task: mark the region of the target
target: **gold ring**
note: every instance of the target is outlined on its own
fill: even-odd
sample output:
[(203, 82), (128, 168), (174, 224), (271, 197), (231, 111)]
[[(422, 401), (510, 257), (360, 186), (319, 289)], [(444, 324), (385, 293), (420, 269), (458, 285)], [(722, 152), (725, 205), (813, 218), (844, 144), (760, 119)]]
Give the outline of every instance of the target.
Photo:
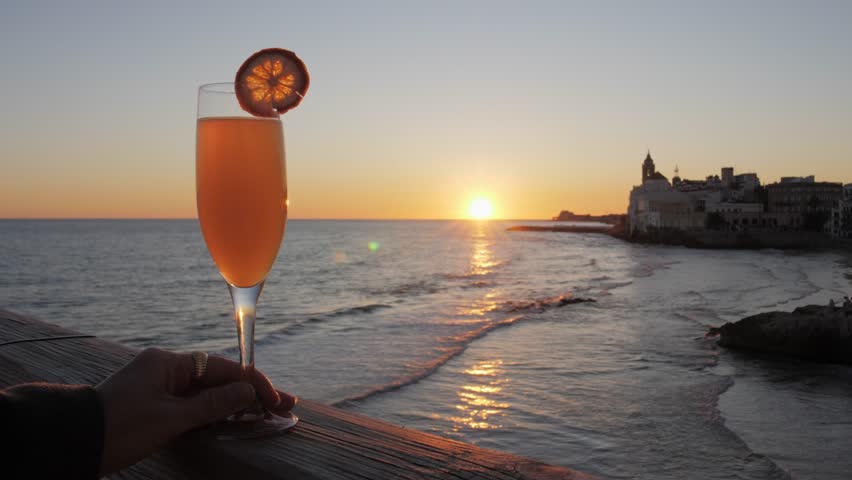
[(193, 374), (195, 379), (198, 380), (202, 379), (206, 374), (208, 359), (208, 355), (206, 352), (198, 351), (192, 351), (191, 354), (194, 363), (194, 367)]

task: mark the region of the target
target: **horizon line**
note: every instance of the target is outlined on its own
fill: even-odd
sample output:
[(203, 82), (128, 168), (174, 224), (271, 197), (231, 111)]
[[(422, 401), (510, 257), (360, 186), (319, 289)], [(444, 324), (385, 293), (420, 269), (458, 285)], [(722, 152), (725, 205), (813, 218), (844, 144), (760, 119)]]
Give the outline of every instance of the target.
[[(316, 217), (302, 217), (298, 218), (289, 218), (288, 221), (555, 221), (551, 218), (549, 219), (539, 218), (495, 218), (485, 219), (465, 218), (461, 217), (455, 218), (345, 218)], [(148, 220), (166, 221), (171, 220), (177, 221), (194, 220), (198, 220), (198, 217), (0, 217), (0, 221), (102, 221), (106, 220), (127, 221), (137, 220), (141, 221)]]

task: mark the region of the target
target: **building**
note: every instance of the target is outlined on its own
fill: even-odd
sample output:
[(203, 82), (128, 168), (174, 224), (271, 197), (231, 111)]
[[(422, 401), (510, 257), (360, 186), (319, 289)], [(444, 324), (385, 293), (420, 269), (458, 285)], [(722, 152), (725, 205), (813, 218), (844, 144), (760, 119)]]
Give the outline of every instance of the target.
[(817, 182), (812, 175), (807, 177), (783, 177), (780, 182), (767, 185), (767, 210), (775, 220), (778, 227), (785, 229), (818, 231), (830, 230), (831, 226), (829, 221), (832, 215), (832, 209), (837, 206), (838, 201), (843, 200), (844, 188), (841, 183), (829, 182)]
[(835, 182), (817, 182), (813, 175), (801, 177), (782, 177), (780, 182), (762, 186), (757, 173), (736, 174), (733, 167), (722, 167), (719, 175), (708, 176), (703, 180), (682, 179), (677, 166), (671, 183), (656, 168), (649, 151), (642, 165), (642, 184), (631, 189), (627, 220), (628, 233), (643, 233), (650, 230), (671, 229), (685, 230), (706, 228), (739, 231), (755, 229), (821, 231), (852, 238), (852, 184), (843, 185)]
[(829, 222), (829, 232), (836, 237), (845, 238), (852, 238), (852, 182), (843, 186), (843, 198), (837, 201), (831, 211), (831, 216)]
[(648, 151), (645, 159), (642, 166), (642, 184), (645, 184), (646, 181), (659, 180), (664, 180), (668, 185), (668, 179), (661, 173), (656, 171), (655, 164), (650, 154), (650, 151)]
[(681, 230), (699, 228), (704, 228), (704, 213), (696, 210), (696, 204), (689, 195), (673, 187), (665, 176), (657, 171), (649, 151), (642, 165), (642, 184), (631, 189), (628, 211), (628, 232), (632, 234), (664, 229), (674, 229)]
[(680, 177), (674, 177), (677, 179), (676, 183), (673, 179), (673, 186), (678, 190), (684, 192), (708, 190), (721, 190), (720, 184), (715, 185), (711, 185), (713, 177), (710, 177), (706, 180), (696, 180), (680, 179)]
[(723, 188), (734, 188), (734, 167), (722, 167), (721, 170), (721, 180)]
[(688, 194), (693, 201), (695, 211), (718, 214), (722, 220), (716, 220), (715, 228), (719, 228), (740, 230), (747, 226), (756, 228), (767, 226), (767, 222), (763, 220), (764, 207), (760, 197), (760, 180), (756, 173), (735, 174), (734, 167), (722, 167), (719, 175), (706, 176), (705, 180), (685, 180), (677, 176), (677, 181), (672, 184), (678, 190)]
[(698, 191), (702, 190), (713, 191), (724, 191), (723, 198), (727, 200), (732, 199), (738, 201), (746, 201), (753, 202), (756, 198), (756, 193), (761, 186), (759, 178), (756, 173), (752, 173), (734, 174), (734, 167), (723, 167), (721, 170), (721, 176), (717, 175), (708, 176), (703, 180), (694, 180), (682, 179), (679, 175), (678, 167), (675, 170), (675, 176), (671, 184), (679, 191)]
[(733, 185), (728, 190), (728, 199), (741, 202), (757, 202), (759, 199), (758, 191), (761, 186), (759, 178), (756, 173), (745, 173), (733, 175)]
[(741, 174), (738, 174), (734, 176), (735, 189), (755, 190), (761, 186), (759, 178), (756, 173), (745, 173)]
[(722, 218), (724, 229), (733, 230), (742, 230), (754, 228), (767, 228), (772, 226), (764, 214), (764, 203), (720, 201), (722, 202), (710, 202), (706, 204), (705, 210), (707, 214), (716, 213)]
[(781, 177), (780, 182), (785, 184), (788, 183), (815, 183), (815, 175), (810, 175), (805, 177)]

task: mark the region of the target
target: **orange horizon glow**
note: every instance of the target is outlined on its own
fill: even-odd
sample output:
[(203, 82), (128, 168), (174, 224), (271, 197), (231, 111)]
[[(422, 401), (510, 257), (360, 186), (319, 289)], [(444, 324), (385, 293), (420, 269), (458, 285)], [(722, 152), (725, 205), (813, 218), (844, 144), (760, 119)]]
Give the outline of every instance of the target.
[[(62, 184), (39, 182), (36, 178), (22, 179), (0, 190), (0, 219), (197, 219), (194, 171), (170, 178), (130, 178), (122, 175), (114, 179), (74, 179)], [(314, 178), (299, 178), (299, 170), (288, 165), (288, 183), (292, 205), (289, 209), (289, 219), (358, 220), (439, 220), (472, 218), (470, 208), (473, 201), (481, 196), (462, 178), (436, 179), (428, 185), (416, 184), (404, 176), (400, 181), (388, 180), (385, 184), (359, 188), (339, 177), (327, 179), (324, 183)], [(563, 210), (592, 214), (623, 213), (627, 207), (627, 193), (631, 187), (628, 181), (622, 188), (595, 188), (590, 184), (573, 187), (539, 186), (526, 180), (526, 185), (498, 181), (487, 196), (491, 209), (488, 219), (532, 219), (549, 220)]]
[[(491, 201), (493, 219), (549, 220), (563, 210), (595, 215), (626, 212), (630, 189), (641, 181), (641, 165), (646, 150), (606, 155), (610, 160), (599, 162), (578, 174), (526, 171), (504, 157), (469, 154), (470, 160), (437, 168), (425, 157), (370, 170), (360, 168), (366, 155), (351, 152), (351, 162), (327, 163), (315, 151), (319, 143), (298, 144), (293, 139), (287, 151), (287, 178), (290, 202), (289, 219), (358, 220), (425, 220), (470, 219), (470, 203), (481, 197)], [(19, 169), (14, 176), (0, 176), (0, 219), (197, 219), (193, 144), (186, 142), (178, 153), (170, 152), (169, 145), (159, 145), (149, 150), (132, 148), (119, 162), (103, 167), (78, 152), (48, 172), (33, 168)], [(718, 173), (718, 167), (732, 165), (736, 172), (756, 171), (764, 183), (770, 183), (787, 174), (815, 174), (820, 180), (849, 182), (846, 165), (798, 168), (782, 165), (766, 166), (702, 159), (687, 163), (675, 161), (687, 155), (684, 151), (658, 153), (652, 148), (658, 171), (668, 172), (678, 165), (684, 178), (699, 178)], [(169, 158), (173, 169), (147, 169), (148, 158), (161, 156)], [(119, 145), (102, 145), (99, 150), (119, 149)], [(574, 154), (572, 162), (591, 155)]]
[[(557, 176), (541, 178), (524, 177), (511, 170), (491, 174), (482, 181), (476, 179), (478, 172), (447, 172), (446, 176), (420, 175), (417, 163), (398, 166), (398, 170), (378, 180), (346, 172), (324, 177), (322, 168), (315, 168), (309, 163), (288, 159), (289, 218), (307, 220), (457, 220), (472, 219), (471, 204), (478, 198), (488, 199), (493, 212), (487, 217), (496, 220), (549, 220), (563, 210), (594, 215), (626, 213), (630, 189), (640, 181), (642, 155), (635, 155), (631, 162), (607, 173), (606, 167), (586, 171), (582, 177), (574, 179)], [(44, 178), (39, 171), (12, 180), (0, 178), (0, 219), (197, 219), (194, 166), (192, 161), (182, 161), (180, 170), (172, 176), (167, 172), (157, 175), (111, 171), (89, 176), (54, 174), (53, 178)], [(764, 184), (775, 182), (782, 173), (815, 173), (820, 180), (848, 182), (841, 169), (834, 174), (824, 169), (774, 169), (774, 175), (759, 168), (749, 168), (733, 163), (736, 172), (756, 171)], [(711, 168), (692, 167), (685, 178), (702, 178), (706, 174), (717, 173)], [(659, 170), (664, 172), (675, 164), (662, 155), (655, 155)], [(73, 164), (62, 170), (74, 171)], [(298, 159), (298, 155), (288, 153), (288, 157)], [(140, 159), (134, 166), (145, 164)]]

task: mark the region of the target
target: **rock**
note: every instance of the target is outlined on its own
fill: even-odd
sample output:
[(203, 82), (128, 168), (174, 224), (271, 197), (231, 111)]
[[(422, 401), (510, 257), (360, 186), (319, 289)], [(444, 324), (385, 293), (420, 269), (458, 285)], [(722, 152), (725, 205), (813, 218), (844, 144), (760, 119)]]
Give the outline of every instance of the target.
[(821, 362), (852, 364), (852, 311), (813, 305), (796, 308), (793, 312), (770, 312), (754, 315), (733, 323), (727, 323), (720, 327), (708, 329), (706, 337), (719, 336), (718, 345), (731, 348), (784, 354)]

